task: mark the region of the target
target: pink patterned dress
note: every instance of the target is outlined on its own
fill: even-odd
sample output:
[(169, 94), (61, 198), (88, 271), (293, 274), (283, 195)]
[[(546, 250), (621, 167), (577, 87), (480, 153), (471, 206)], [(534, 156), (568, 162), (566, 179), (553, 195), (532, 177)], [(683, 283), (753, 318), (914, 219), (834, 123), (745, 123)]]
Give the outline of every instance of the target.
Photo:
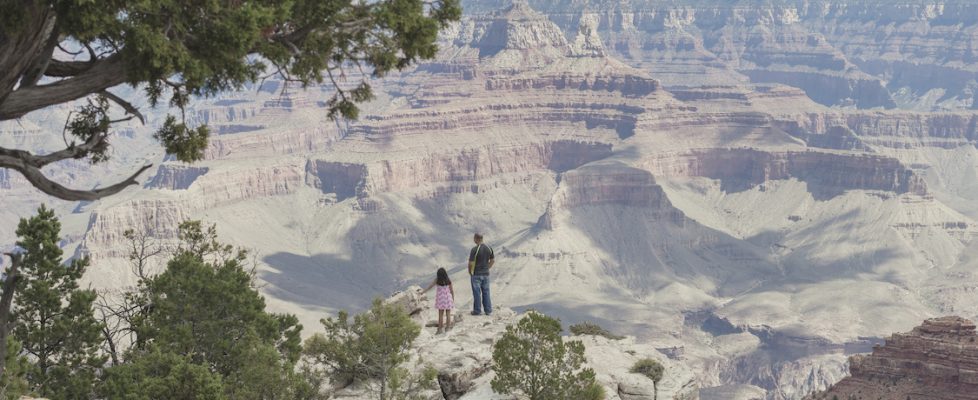
[(436, 285), (436, 292), (435, 301), (436, 309), (441, 310), (451, 310), (454, 308), (454, 304), (451, 292), (450, 286), (446, 285), (444, 286)]

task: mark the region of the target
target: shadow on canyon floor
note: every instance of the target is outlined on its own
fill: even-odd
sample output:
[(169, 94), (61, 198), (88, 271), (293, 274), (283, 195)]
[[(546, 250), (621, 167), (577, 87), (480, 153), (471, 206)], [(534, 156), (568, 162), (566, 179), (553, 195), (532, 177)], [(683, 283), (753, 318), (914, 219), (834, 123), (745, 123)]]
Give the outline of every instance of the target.
[(308, 256), (284, 252), (280, 252), (262, 258), (274, 270), (262, 271), (259, 277), (268, 284), (263, 290), (270, 295), (285, 301), (309, 306), (345, 308), (354, 313), (368, 308), (373, 297), (387, 297), (397, 285), (392, 268), (385, 268), (375, 265), (367, 266), (352, 260), (343, 259), (331, 254), (322, 254)]

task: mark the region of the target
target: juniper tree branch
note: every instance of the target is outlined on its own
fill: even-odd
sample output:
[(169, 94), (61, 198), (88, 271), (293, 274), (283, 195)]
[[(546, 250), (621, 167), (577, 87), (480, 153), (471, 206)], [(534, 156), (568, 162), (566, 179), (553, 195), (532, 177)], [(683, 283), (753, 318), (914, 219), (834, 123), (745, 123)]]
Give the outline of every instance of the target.
[(20, 150), (8, 150), (0, 148), (0, 167), (7, 168), (20, 172), (33, 186), (44, 193), (57, 198), (70, 201), (94, 201), (120, 192), (129, 186), (138, 184), (136, 178), (145, 171), (153, 166), (150, 164), (146, 165), (137, 170), (134, 174), (122, 181), (102, 188), (87, 190), (70, 189), (46, 177), (38, 166), (32, 165), (21, 157), (2, 154), (4, 151), (19, 154), (31, 154)]
[(20, 88), (11, 92), (7, 98), (0, 102), (0, 120), (6, 120), (20, 117), (32, 111), (53, 105), (75, 100), (126, 82), (126, 71), (125, 64), (119, 54), (115, 54), (107, 58), (93, 63), (91, 67), (71, 77), (49, 84)]
[(104, 90), (99, 93), (106, 97), (106, 98), (114, 102), (123, 108), (126, 112), (139, 119), (144, 126), (146, 122), (144, 115), (139, 112), (137, 108), (130, 103), (124, 99), (112, 93), (107, 90)]
[(94, 66), (95, 62), (91, 61), (73, 61), (51, 60), (45, 72), (45, 76), (51, 77), (62, 78), (72, 77), (80, 74), (90, 69)]
[(55, 49), (60, 42), (58, 23), (54, 23), (52, 30), (48, 33), (48, 37), (44, 47), (41, 50), (34, 58), (31, 64), (22, 77), (20, 84), (20, 89), (22, 89), (35, 86), (40, 79), (44, 76), (46, 70), (50, 64)]

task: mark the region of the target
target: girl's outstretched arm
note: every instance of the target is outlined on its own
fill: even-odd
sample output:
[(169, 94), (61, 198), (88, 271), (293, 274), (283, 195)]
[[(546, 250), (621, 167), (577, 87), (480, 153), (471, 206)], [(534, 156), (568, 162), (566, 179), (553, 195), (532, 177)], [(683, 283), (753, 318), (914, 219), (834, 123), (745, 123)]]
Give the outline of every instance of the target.
[(424, 289), (423, 289), (422, 293), (425, 293), (433, 287), (434, 287), (437, 281), (438, 280), (434, 280), (429, 286)]

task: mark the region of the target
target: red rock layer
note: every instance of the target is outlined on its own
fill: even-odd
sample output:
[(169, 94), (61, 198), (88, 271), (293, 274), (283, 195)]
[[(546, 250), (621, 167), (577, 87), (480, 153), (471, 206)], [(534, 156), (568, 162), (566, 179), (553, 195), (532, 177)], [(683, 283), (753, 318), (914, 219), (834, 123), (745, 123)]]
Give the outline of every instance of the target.
[(835, 399), (954, 400), (978, 400), (978, 344), (975, 323), (959, 317), (942, 317), (928, 320), (908, 333), (898, 333), (891, 336), (884, 346), (877, 346), (871, 355), (858, 355), (850, 358), (850, 377), (845, 378), (827, 391), (811, 396), (810, 399)]

